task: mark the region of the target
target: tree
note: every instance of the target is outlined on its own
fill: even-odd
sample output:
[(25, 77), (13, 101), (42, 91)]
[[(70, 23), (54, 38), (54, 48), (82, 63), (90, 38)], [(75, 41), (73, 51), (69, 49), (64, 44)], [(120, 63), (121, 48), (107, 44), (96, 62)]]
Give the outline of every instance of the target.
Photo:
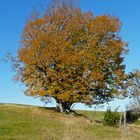
[(56, 0), (51, 2), (46, 11), (42, 14), (36, 14), (29, 20), (25, 26), (21, 40), (20, 47), (17, 58), (12, 59), (14, 63), (14, 69), (16, 72), (16, 79), (24, 84), (28, 88), (24, 91), (26, 95), (50, 99), (51, 98), (55, 98), (59, 111), (64, 112), (70, 112), (72, 104), (79, 102), (84, 103), (88, 105), (96, 103), (104, 103), (105, 101), (109, 101), (115, 97), (125, 93), (125, 81), (127, 76), (125, 73), (125, 65), (123, 64), (124, 56), (127, 51), (127, 43), (123, 42), (119, 34), (121, 27), (121, 23), (118, 18), (112, 16), (104, 15), (95, 17), (91, 12), (84, 12), (71, 1), (65, 0)]
[(135, 70), (131, 73), (130, 77), (131, 75), (130, 81), (129, 79), (129, 83), (132, 83), (130, 85), (130, 89), (131, 93), (130, 96), (132, 99), (132, 101), (130, 103), (129, 108), (134, 109), (135, 109), (140, 112), (140, 71), (139, 70)]

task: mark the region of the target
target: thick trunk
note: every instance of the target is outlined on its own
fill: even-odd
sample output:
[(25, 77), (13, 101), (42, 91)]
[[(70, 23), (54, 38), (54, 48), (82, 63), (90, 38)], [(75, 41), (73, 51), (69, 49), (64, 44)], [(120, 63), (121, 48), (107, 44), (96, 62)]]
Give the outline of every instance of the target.
[(67, 102), (57, 101), (57, 111), (63, 113), (69, 113), (73, 111), (71, 109), (72, 103)]

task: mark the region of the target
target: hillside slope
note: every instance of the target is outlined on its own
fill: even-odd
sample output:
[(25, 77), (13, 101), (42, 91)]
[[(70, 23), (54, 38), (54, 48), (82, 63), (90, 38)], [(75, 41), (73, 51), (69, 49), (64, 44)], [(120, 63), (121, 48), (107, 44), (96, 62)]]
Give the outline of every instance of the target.
[[(116, 140), (120, 139), (119, 140), (123, 139), (123, 129), (121, 128), (106, 127), (101, 125), (102, 124), (95, 124), (94, 122), (90, 123), (86, 118), (80, 116), (78, 117), (71, 115), (67, 115), (55, 112), (55, 111), (43, 108), (33, 106), (11, 105), (1, 104), (0, 107), (0, 140), (101, 140), (99, 139), (106, 140)], [(96, 116), (96, 119), (101, 119), (103, 115), (103, 113), (98, 111), (95, 115), (95, 112), (89, 111), (80, 111), (78, 112), (82, 113), (87, 116), (93, 120)], [(127, 136), (127, 140), (138, 140), (139, 138), (140, 133), (137, 131), (133, 131), (133, 129), (129, 128), (128, 127)]]

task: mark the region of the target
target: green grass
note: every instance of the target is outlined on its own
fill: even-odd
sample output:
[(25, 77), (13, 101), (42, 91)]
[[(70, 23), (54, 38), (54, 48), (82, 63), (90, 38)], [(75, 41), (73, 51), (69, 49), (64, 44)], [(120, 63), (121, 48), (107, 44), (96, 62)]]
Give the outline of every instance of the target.
[(140, 125), (140, 120), (139, 120), (134, 123), (134, 124), (139, 125)]
[[(78, 111), (76, 112), (81, 113), (93, 120), (93, 123), (90, 123), (85, 117), (79, 116), (67, 115), (55, 112), (55, 111), (43, 108), (31, 106), (13, 105), (7, 105), (1, 104), (0, 107), (0, 140), (101, 140), (114, 140), (123, 139), (123, 133), (122, 128), (118, 128), (103, 126), (99, 124), (94, 123), (94, 120), (101, 120), (103, 117), (103, 112), (83, 111)], [(139, 138), (139, 133), (130, 128), (131, 129), (130, 131), (128, 127), (127, 140), (138, 140)]]
[(82, 110), (78, 110), (75, 112), (82, 114), (86, 116), (92, 120), (103, 120), (104, 112), (100, 111), (88, 111)]

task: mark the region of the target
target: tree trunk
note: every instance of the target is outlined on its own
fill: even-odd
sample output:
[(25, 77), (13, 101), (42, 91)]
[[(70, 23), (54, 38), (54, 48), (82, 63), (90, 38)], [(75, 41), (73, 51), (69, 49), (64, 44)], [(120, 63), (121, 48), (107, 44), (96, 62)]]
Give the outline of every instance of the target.
[(71, 108), (72, 104), (73, 103), (67, 102), (57, 101), (57, 111), (63, 113), (68, 113), (72, 112)]

